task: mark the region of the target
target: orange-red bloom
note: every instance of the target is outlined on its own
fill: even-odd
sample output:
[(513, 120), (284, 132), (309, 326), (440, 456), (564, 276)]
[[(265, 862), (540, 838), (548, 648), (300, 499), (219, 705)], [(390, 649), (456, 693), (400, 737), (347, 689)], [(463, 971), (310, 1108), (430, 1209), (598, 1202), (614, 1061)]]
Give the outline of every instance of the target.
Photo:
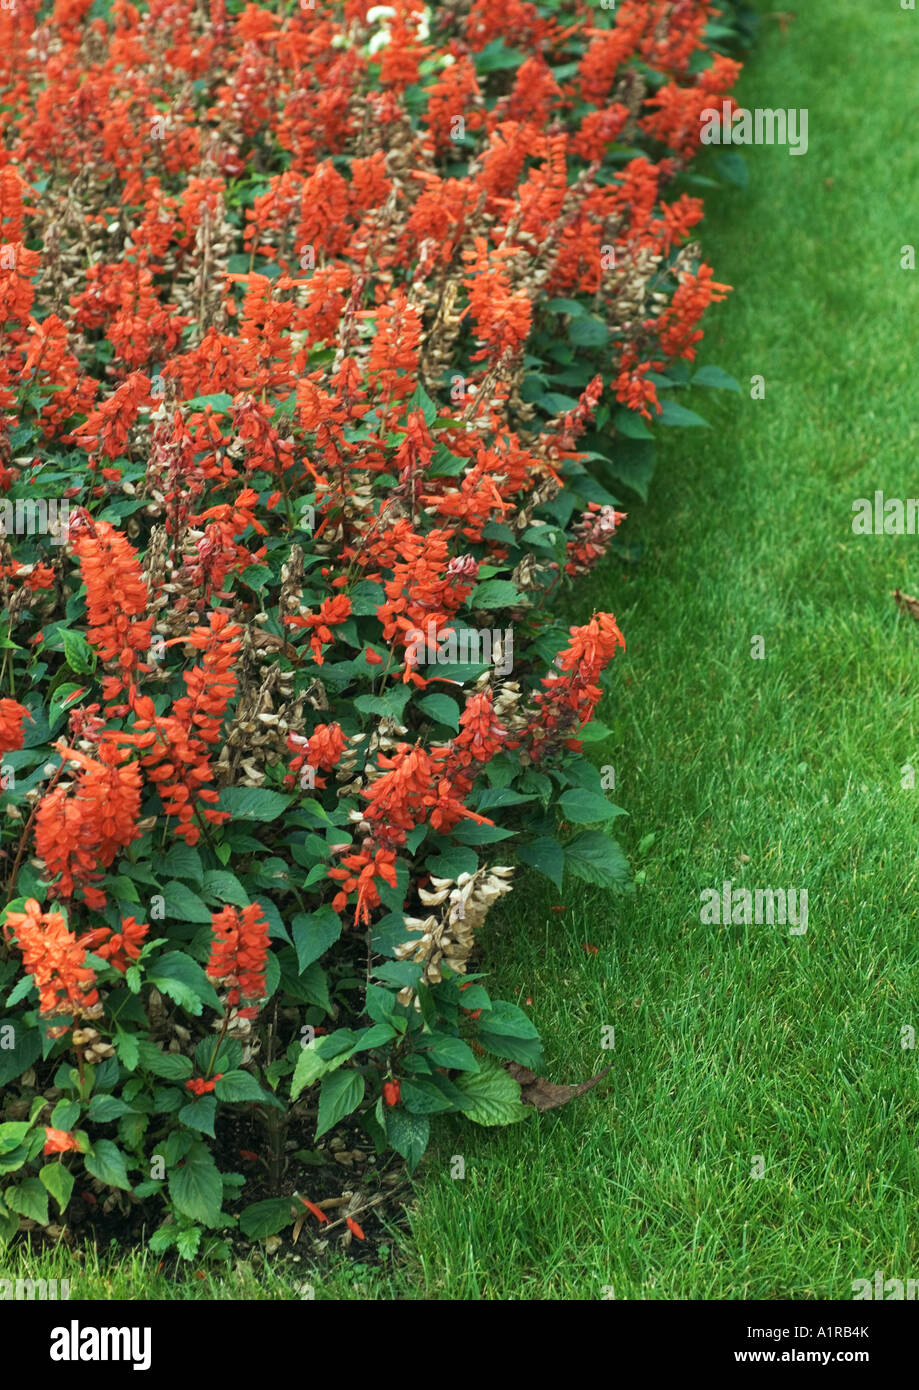
[(207, 972), (211, 978), (229, 987), (227, 1001), (229, 1005), (237, 1005), (243, 1000), (253, 1003), (264, 998), (269, 934), (269, 925), (262, 909), (257, 903), (241, 909), (229, 906), (212, 915), (213, 938)]
[(46, 1140), (42, 1152), (46, 1155), (71, 1151), (80, 1151), (80, 1143), (73, 1133), (52, 1128), (45, 1127)]
[[(23, 956), (23, 963), (39, 992), (40, 1015), (47, 1018), (62, 1014), (78, 1016), (98, 1003), (94, 971), (85, 964), (85, 946), (68, 930), (63, 914), (56, 910), (44, 911), (37, 900), (31, 898), (26, 901), (23, 912), (7, 912), (3, 935), (9, 940), (12, 933)], [(48, 1032), (59, 1037), (67, 1028), (57, 1027)]]

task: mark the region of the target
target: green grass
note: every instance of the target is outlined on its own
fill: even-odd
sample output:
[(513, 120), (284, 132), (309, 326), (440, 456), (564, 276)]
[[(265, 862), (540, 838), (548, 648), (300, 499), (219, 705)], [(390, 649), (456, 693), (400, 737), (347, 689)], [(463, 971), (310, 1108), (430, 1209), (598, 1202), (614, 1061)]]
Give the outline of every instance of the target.
[[(919, 684), (919, 631), (895, 611), (890, 590), (919, 588), (918, 537), (853, 536), (851, 502), (881, 487), (890, 497), (915, 495), (919, 422), (917, 273), (899, 269), (900, 246), (918, 240), (919, 148), (903, 134), (916, 127), (919, 16), (888, 6), (808, 0), (784, 37), (770, 19), (737, 91), (741, 105), (809, 108), (809, 153), (797, 158), (778, 148), (747, 148), (750, 189), (707, 196), (704, 256), (736, 291), (712, 316), (700, 360), (718, 363), (744, 383), (744, 395), (692, 401), (717, 427), (669, 433), (648, 507), (635, 507), (624, 534), (647, 544), (645, 562), (626, 574), (614, 563), (599, 572), (594, 601), (618, 614), (628, 645), (602, 715), (617, 737), (602, 756), (616, 768), (615, 799), (631, 811), (622, 839), (632, 856), (646, 834), (657, 838), (635, 865), (645, 880), (629, 899), (572, 886), (562, 896), (531, 882), (492, 930), (489, 964), (504, 995), (531, 996), (554, 1080), (581, 1080), (612, 1060), (611, 1085), (506, 1134), (456, 1132), (440, 1150), (416, 1203), (407, 1287), (438, 1298), (596, 1298), (611, 1284), (617, 1298), (851, 1298), (851, 1281), (883, 1267), (891, 1277), (919, 1274), (917, 1053), (900, 1047), (902, 1025), (919, 1026), (915, 831), (919, 792), (900, 788), (900, 766), (919, 761), (914, 692)], [(810, 925), (804, 937), (777, 926), (702, 926), (699, 891), (727, 879), (739, 886), (808, 888)], [(455, 1151), (466, 1156), (466, 1180), (450, 1180), (446, 1160)], [(600, 1050), (601, 1025), (615, 1025), (615, 1052)], [(752, 375), (765, 376), (765, 400), (749, 398)], [(765, 638), (765, 660), (750, 659), (752, 636)], [(765, 1176), (751, 1177), (755, 1155), (764, 1156)]]
[[(616, 612), (629, 644), (601, 714), (616, 734), (601, 756), (616, 767), (616, 799), (631, 812), (620, 833), (642, 881), (629, 897), (572, 885), (561, 895), (530, 874), (485, 934), (494, 991), (524, 1001), (546, 1039), (548, 1075), (573, 1082), (613, 1062), (609, 1080), (568, 1107), (503, 1132), (446, 1124), (419, 1179), (409, 1243), (385, 1271), (341, 1261), (307, 1277), (253, 1263), (182, 1285), (161, 1279), (150, 1256), (30, 1261), (30, 1272), (80, 1277), (79, 1297), (294, 1297), (297, 1278), (313, 1279), (317, 1298), (596, 1299), (611, 1285), (618, 1299), (850, 1298), (853, 1278), (919, 1276), (917, 1053), (900, 1047), (902, 1026), (919, 1027), (915, 830), (919, 791), (900, 788), (900, 767), (919, 758), (914, 692), (919, 682), (919, 631), (893, 608), (891, 589), (919, 590), (918, 537), (854, 537), (850, 509), (857, 496), (916, 494), (919, 400), (915, 363), (918, 273), (899, 269), (900, 246), (919, 242), (916, 63), (919, 15), (861, 0), (807, 0), (784, 38), (770, 19), (736, 95), (745, 106), (808, 107), (810, 151), (802, 158), (777, 148), (747, 149), (750, 189), (707, 194), (704, 256), (736, 291), (710, 318), (700, 361), (718, 363), (744, 383), (744, 395), (688, 398), (716, 427), (666, 433), (650, 505), (634, 507), (624, 534), (648, 547), (639, 567), (607, 562), (572, 617), (593, 603)], [(807, 888), (810, 921), (803, 937), (779, 927), (701, 925), (699, 891), (727, 879), (739, 886)], [(765, 400), (748, 397), (753, 374), (766, 377)], [(615, 1051), (600, 1049), (605, 1024), (615, 1026)], [(765, 660), (750, 659), (752, 636), (765, 638)], [(455, 1154), (465, 1157), (465, 1179), (448, 1176)], [(758, 1154), (766, 1173), (750, 1176)]]

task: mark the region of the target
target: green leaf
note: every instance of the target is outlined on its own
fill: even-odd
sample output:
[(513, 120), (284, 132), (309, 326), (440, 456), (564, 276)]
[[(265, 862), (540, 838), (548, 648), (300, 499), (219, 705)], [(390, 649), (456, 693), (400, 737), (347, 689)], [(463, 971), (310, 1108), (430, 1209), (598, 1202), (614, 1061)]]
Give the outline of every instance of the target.
[(235, 787), (227, 787), (221, 790), (218, 809), (229, 812), (233, 820), (271, 822), (278, 818), (286, 808), (292, 804), (293, 797), (265, 788)]
[(456, 879), (463, 873), (474, 874), (478, 867), (478, 857), (473, 849), (461, 846), (450, 846), (442, 853), (427, 859), (424, 867), (437, 877)]
[(170, 1196), (177, 1210), (183, 1215), (208, 1227), (215, 1227), (223, 1223), (222, 1209), (223, 1185), (219, 1171), (205, 1144), (200, 1141), (194, 1141), (183, 1163), (171, 1172), (168, 1184)]
[(434, 720), (454, 730), (458, 730), (459, 724), (460, 708), (456, 701), (443, 694), (433, 693), (417, 701), (417, 707)]
[(538, 398), (537, 405), (549, 415), (554, 416), (568, 414), (578, 406), (578, 399), (556, 392), (549, 391)]
[(162, 895), (167, 916), (180, 923), (211, 923), (212, 913), (201, 897), (181, 882), (174, 880), (165, 885)]
[(38, 1175), (40, 1181), (55, 1200), (59, 1210), (63, 1213), (69, 1202), (74, 1184), (74, 1177), (62, 1162), (51, 1162), (42, 1167)]
[[(87, 1112), (87, 1118), (96, 1123), (107, 1123), (120, 1118), (131, 1111), (131, 1107), (118, 1097), (106, 1094), (96, 1094), (91, 1097)], [(64, 1129), (70, 1126), (59, 1126)]]
[(452, 1111), (455, 1107), (452, 1101), (438, 1087), (435, 1083), (423, 1077), (412, 1079), (404, 1076), (401, 1080), (401, 1102), (412, 1115), (422, 1115)]
[(51, 1114), (50, 1127), (69, 1132), (79, 1119), (81, 1108), (78, 1102), (65, 1098), (57, 1102)]
[(227, 391), (213, 394), (196, 396), (185, 404), (190, 408), (196, 410), (202, 410), (209, 406), (214, 412), (229, 412), (233, 403), (233, 398)]
[(600, 319), (592, 315), (587, 315), (572, 319), (568, 332), (569, 341), (577, 347), (593, 348), (602, 347), (608, 342), (610, 334), (606, 324)]
[(74, 697), (86, 693), (87, 688), (85, 684), (81, 686), (73, 683), (66, 683), (56, 687), (49, 701), (49, 730), (53, 730), (57, 724), (64, 716), (68, 709), (73, 707), (75, 702)]
[(173, 1081), (184, 1081), (191, 1077), (193, 1070), (192, 1060), (182, 1054), (164, 1052), (154, 1044), (144, 1040), (138, 1040), (137, 1045), (139, 1062), (142, 1068), (156, 1076)]
[(3, 1199), (9, 1209), (35, 1221), (42, 1225), (47, 1225), (49, 1219), (48, 1210), (48, 1193), (37, 1177), (24, 1179), (19, 1185), (4, 1188)]
[(184, 1008), (197, 1017), (202, 1013), (204, 1003), (219, 1010), (220, 999), (202, 967), (192, 957), (181, 951), (172, 951), (159, 958), (148, 968), (147, 977), (150, 982)]
[(719, 174), (729, 182), (739, 188), (746, 189), (749, 183), (749, 173), (747, 163), (743, 156), (736, 151), (729, 151), (719, 156), (714, 160), (714, 165)]
[(400, 719), (407, 703), (411, 697), (411, 690), (407, 685), (399, 684), (393, 686), (381, 696), (366, 695), (358, 696), (354, 701), (354, 707), (361, 713), (378, 715), (388, 718)]
[(235, 874), (224, 869), (216, 870), (206, 870), (203, 875), (202, 890), (204, 894), (214, 896), (222, 902), (241, 907), (247, 907), (250, 903), (250, 898), (246, 890)]
[(220, 1101), (233, 1103), (248, 1102), (263, 1102), (268, 1098), (254, 1076), (243, 1068), (226, 1072), (216, 1083), (215, 1094)]
[(323, 1057), (317, 1049), (316, 1040), (305, 1048), (301, 1048), (295, 1068), (291, 1084), (291, 1102), (295, 1101), (305, 1088), (313, 1084), (322, 1077), (336, 1070), (347, 1060), (347, 1052), (335, 1058)]
[(387, 1139), (394, 1149), (405, 1159), (409, 1172), (413, 1172), (425, 1151), (429, 1140), (430, 1124), (426, 1114), (411, 1114), (401, 1106), (385, 1107), (385, 1127)]
[(244, 1209), (240, 1216), (240, 1230), (252, 1240), (260, 1239), (277, 1233), (293, 1222), (292, 1207), (294, 1200), (290, 1197), (275, 1197), (254, 1203)]
[(206, 1094), (188, 1101), (178, 1112), (177, 1118), (179, 1122), (199, 1131), (208, 1134), (211, 1138), (215, 1137), (214, 1126), (216, 1115), (216, 1100), (214, 1094)]
[(613, 421), (614, 430), (629, 439), (650, 440), (654, 438), (645, 421), (639, 413), (622, 408), (616, 411)]
[(736, 379), (715, 365), (703, 366), (693, 374), (692, 384), (713, 389), (726, 389), (740, 393), (742, 388)]
[(0, 1154), (10, 1153), (21, 1145), (31, 1126), (28, 1121), (0, 1123)]
[(537, 870), (552, 881), (560, 891), (562, 887), (564, 866), (564, 852), (560, 843), (554, 837), (540, 837), (517, 847), (517, 857), (525, 864)]
[(130, 1191), (132, 1186), (127, 1173), (124, 1157), (118, 1147), (112, 1140), (98, 1139), (94, 1143), (91, 1151), (84, 1156), (84, 1163), (87, 1171), (107, 1185)]
[(493, 610), (516, 606), (527, 601), (526, 597), (519, 592), (516, 586), (508, 579), (486, 579), (475, 586), (467, 601), (467, 607)]
[(322, 1008), (325, 1013), (330, 1014), (332, 1010), (328, 987), (328, 981), (326, 973), (318, 963), (314, 962), (300, 976), (299, 984), (305, 999), (310, 1003)]
[(566, 820), (579, 824), (588, 824), (614, 819), (618, 816), (627, 814), (623, 809), (610, 802), (603, 796), (591, 791), (578, 787), (564, 791), (559, 800), (559, 807)]
[(436, 1039), (429, 1048), (424, 1049), (425, 1055), (436, 1065), (471, 1072), (479, 1070), (479, 1064), (470, 1047), (462, 1039), (444, 1036)]
[(464, 1073), (453, 1081), (468, 1103), (465, 1114), (476, 1123), (484, 1125), (501, 1125), (515, 1123), (525, 1119), (528, 1113), (520, 1098), (520, 1088), (504, 1068), (495, 1063), (483, 1060), (477, 1073)]
[[(42, 1049), (41, 1034), (37, 1027), (27, 1027), (21, 1018), (2, 1018), (0, 1022), (0, 1086), (4, 1086), (17, 1078), (40, 1057)], [(14, 1042), (12, 1048), (7, 1045), (10, 1041)], [(0, 1134), (4, 1127), (0, 1125)]]
[(194, 847), (179, 843), (171, 846), (163, 861), (163, 871), (174, 878), (189, 879), (200, 885), (203, 877), (203, 868), (200, 854)]
[(467, 845), (479, 845), (493, 843), (512, 837), (516, 832), (497, 826), (480, 824), (464, 818), (451, 832), (453, 838)]
[(321, 1083), (318, 1109), (318, 1118), (315, 1136), (318, 1139), (340, 1120), (354, 1111), (363, 1099), (365, 1088), (364, 1076), (352, 1069), (338, 1071), (326, 1077)]
[(181, 1231), (176, 1235), (175, 1244), (177, 1250), (182, 1258), (189, 1260), (193, 1259), (197, 1253), (200, 1246), (202, 1231), (198, 1225)]
[(297, 913), (292, 919), (291, 932), (297, 953), (299, 968), (301, 974), (315, 961), (319, 959), (340, 937), (343, 925), (341, 917), (327, 904), (309, 914)]
[(606, 887), (621, 886), (628, 882), (629, 874), (628, 863), (618, 843), (599, 830), (580, 834), (565, 847), (565, 864), (574, 876), (584, 881)]
[(480, 1018), (477, 1036), (482, 1046), (496, 1055), (537, 1070), (543, 1065), (542, 1046), (536, 1026), (520, 1008), (506, 1001), (498, 1000)]
[(664, 399), (661, 403), (662, 409), (658, 419), (662, 425), (674, 427), (695, 427), (710, 428), (710, 424), (695, 412), (688, 409), (669, 399)]
[(352, 611), (355, 616), (376, 616), (377, 609), (387, 600), (384, 587), (373, 581), (361, 580), (348, 591), (348, 595), (351, 600)]
[(115, 1036), (114, 1043), (119, 1061), (129, 1071), (133, 1072), (137, 1067), (139, 1060), (138, 1040), (132, 1035), (119, 1030)]
[(85, 637), (80, 633), (64, 628), (60, 633), (63, 641), (65, 658), (69, 668), (78, 674), (89, 674), (95, 667), (95, 653)]

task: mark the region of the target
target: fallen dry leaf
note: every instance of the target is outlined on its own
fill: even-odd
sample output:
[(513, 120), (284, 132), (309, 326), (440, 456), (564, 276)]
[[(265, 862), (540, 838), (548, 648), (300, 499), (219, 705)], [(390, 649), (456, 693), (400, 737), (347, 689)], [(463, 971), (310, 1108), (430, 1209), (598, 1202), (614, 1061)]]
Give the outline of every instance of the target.
[(915, 620), (919, 622), (919, 599), (905, 594), (900, 589), (896, 589), (892, 594), (899, 608)]
[(545, 1078), (539, 1077), (529, 1069), (513, 1062), (505, 1063), (506, 1071), (521, 1085), (521, 1098), (524, 1104), (529, 1104), (541, 1112), (562, 1106), (574, 1098), (591, 1089), (612, 1070), (610, 1066), (584, 1082), (568, 1085), (552, 1083)]

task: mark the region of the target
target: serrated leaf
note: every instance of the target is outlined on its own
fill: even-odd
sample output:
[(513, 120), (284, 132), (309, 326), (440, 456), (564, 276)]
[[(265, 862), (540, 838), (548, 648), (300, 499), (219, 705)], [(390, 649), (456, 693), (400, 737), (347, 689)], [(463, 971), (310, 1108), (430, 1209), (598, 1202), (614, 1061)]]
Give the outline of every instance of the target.
[(163, 861), (163, 872), (177, 879), (188, 879), (200, 885), (203, 877), (203, 867), (200, 854), (194, 847), (179, 843), (171, 846)]
[(41, 1035), (37, 1027), (27, 1027), (21, 1018), (2, 1018), (0, 1022), (0, 1038), (14, 1040), (14, 1046), (0, 1048), (0, 1086), (3, 1086), (17, 1078), (38, 1059), (42, 1050)]
[(95, 668), (95, 653), (87, 640), (81, 633), (68, 629), (63, 629), (60, 633), (63, 643), (65, 658), (70, 669), (78, 674), (88, 674)]
[(214, 1126), (216, 1115), (216, 1100), (214, 1094), (206, 1094), (189, 1101), (179, 1109), (177, 1116), (179, 1122), (215, 1138)]
[(203, 1142), (195, 1140), (181, 1166), (176, 1167), (170, 1174), (168, 1185), (171, 1198), (180, 1213), (208, 1227), (219, 1226), (223, 1219), (221, 1211), (223, 1186), (219, 1170)]
[(473, 1072), (478, 1070), (479, 1064), (469, 1045), (459, 1038), (444, 1036), (435, 1039), (431, 1045), (424, 1049), (424, 1054), (434, 1065), (465, 1071)]
[(257, 1202), (244, 1209), (240, 1216), (240, 1230), (248, 1237), (253, 1240), (261, 1239), (277, 1233), (293, 1222), (292, 1199), (288, 1197), (276, 1197)]
[(47, 1225), (49, 1219), (48, 1212), (48, 1193), (37, 1177), (23, 1179), (17, 1186), (8, 1186), (3, 1189), (3, 1199), (8, 1209), (37, 1222), (41, 1225)]
[(495, 610), (508, 607), (514, 607), (527, 602), (526, 596), (521, 594), (513, 582), (506, 579), (486, 579), (475, 586), (467, 601), (468, 607), (489, 610)]
[(255, 1077), (250, 1073), (242, 1069), (235, 1069), (226, 1073), (216, 1082), (215, 1091), (216, 1097), (223, 1102), (237, 1103), (244, 1102), (264, 1102), (267, 1098)]
[(673, 427), (695, 427), (710, 428), (710, 424), (694, 411), (688, 409), (669, 399), (664, 399), (661, 403), (662, 408), (658, 420), (663, 425)]
[(430, 1131), (430, 1124), (425, 1114), (411, 1114), (401, 1106), (385, 1107), (385, 1124), (386, 1136), (390, 1144), (405, 1160), (410, 1174), (416, 1168), (427, 1147)]
[(340, 937), (343, 926), (341, 917), (327, 904), (308, 914), (296, 913), (291, 922), (291, 932), (298, 959), (299, 969), (301, 974), (327, 951)]
[(160, 990), (196, 1016), (200, 1015), (205, 1004), (217, 1009), (221, 1008), (219, 996), (204, 970), (192, 957), (181, 951), (172, 951), (159, 958), (148, 967), (147, 979)]
[(182, 1054), (164, 1052), (154, 1044), (144, 1040), (137, 1040), (139, 1065), (145, 1070), (164, 1079), (174, 1081), (184, 1081), (191, 1077), (193, 1070), (192, 1060)]
[(517, 845), (517, 857), (523, 863), (543, 874), (560, 890), (564, 872), (564, 852), (558, 840), (553, 840), (552, 835), (539, 835), (538, 840), (532, 840), (525, 845)]
[(323, 1057), (318, 1050), (315, 1041), (305, 1048), (301, 1048), (297, 1061), (291, 1083), (291, 1102), (295, 1101), (304, 1089), (343, 1065), (347, 1058), (347, 1053), (331, 1058)]
[(64, 1212), (69, 1202), (74, 1184), (74, 1177), (62, 1162), (53, 1162), (43, 1166), (38, 1175), (40, 1181), (55, 1200), (60, 1212)]
[(93, 1145), (92, 1150), (84, 1156), (84, 1163), (87, 1171), (107, 1185), (129, 1191), (132, 1185), (128, 1177), (124, 1158), (118, 1146), (111, 1140), (97, 1139)]
[(740, 383), (733, 377), (715, 365), (710, 365), (699, 368), (692, 377), (692, 385), (702, 386), (712, 389), (725, 389), (740, 393), (741, 389)]
[(599, 830), (580, 834), (565, 847), (565, 864), (574, 876), (584, 881), (606, 887), (621, 886), (628, 882), (629, 874), (628, 862), (618, 843)]
[(477, 1073), (465, 1073), (454, 1079), (454, 1083), (463, 1095), (467, 1103), (465, 1113), (468, 1118), (481, 1125), (500, 1125), (518, 1122), (526, 1118), (527, 1112), (520, 1098), (520, 1087), (499, 1064), (483, 1060)]
[(292, 803), (293, 797), (265, 788), (237, 787), (226, 787), (221, 791), (218, 809), (229, 812), (233, 821), (255, 821), (267, 823), (276, 820)]
[(577, 347), (596, 348), (604, 346), (609, 340), (610, 332), (606, 325), (601, 319), (589, 314), (573, 318), (569, 326), (568, 335), (569, 341)]
[(417, 707), (434, 720), (454, 730), (458, 730), (459, 726), (460, 708), (456, 701), (446, 695), (438, 693), (433, 693), (417, 701)]
[(173, 879), (164, 886), (162, 894), (167, 918), (182, 923), (210, 923), (212, 918), (211, 910), (200, 896), (192, 891), (186, 884)]
[(340, 1120), (354, 1111), (363, 1099), (365, 1088), (364, 1076), (352, 1069), (338, 1071), (325, 1077), (321, 1083), (318, 1110), (317, 1127), (314, 1135), (318, 1139)]
[(239, 907), (247, 907), (250, 902), (249, 894), (235, 874), (224, 869), (211, 869), (204, 872), (201, 884), (202, 892), (213, 895), (221, 901)]
[[(107, 1123), (120, 1118), (131, 1110), (131, 1107), (118, 1097), (106, 1094), (96, 1094), (91, 1097), (87, 1112), (87, 1118), (96, 1123)], [(69, 1126), (62, 1126), (62, 1128), (69, 1128)]]
[(184, 1229), (177, 1234), (175, 1242), (176, 1249), (182, 1258), (189, 1260), (193, 1259), (199, 1250), (202, 1232), (199, 1226)]
[(627, 814), (624, 810), (610, 802), (603, 796), (581, 787), (567, 789), (559, 799), (559, 808), (566, 820), (579, 824), (589, 824), (614, 819), (618, 816)]

